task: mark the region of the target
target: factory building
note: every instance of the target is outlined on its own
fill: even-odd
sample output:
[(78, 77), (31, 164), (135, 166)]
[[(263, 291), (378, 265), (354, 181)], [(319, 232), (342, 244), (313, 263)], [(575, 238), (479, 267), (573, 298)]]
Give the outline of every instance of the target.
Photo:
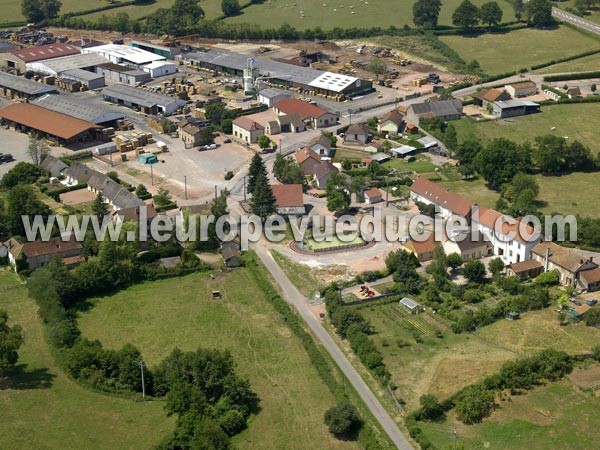
[(121, 84), (116, 84), (103, 88), (102, 93), (105, 100), (132, 108), (137, 109), (146, 114), (153, 115), (162, 114), (167, 116), (174, 113), (188, 102), (175, 98), (143, 89)]
[(103, 76), (107, 80), (118, 82), (134, 86), (146, 82), (151, 81), (151, 76), (149, 73), (136, 69), (113, 63), (105, 63), (107, 64), (102, 64), (96, 67), (96, 73)]
[(26, 64), (26, 69), (41, 74), (55, 76), (59, 76), (66, 71), (77, 69), (95, 72), (96, 67), (109, 61), (105, 58), (96, 54), (78, 54), (76, 55), (46, 60), (31, 62)]
[(81, 69), (73, 69), (67, 71), (61, 72), (60, 77), (65, 80), (76, 81), (87, 87), (87, 89), (99, 89), (105, 86), (105, 80), (104, 76), (88, 71)]
[(173, 74), (177, 72), (177, 66), (173, 63), (165, 61), (156, 61), (151, 63), (144, 66), (142, 71), (149, 73), (152, 78), (156, 78)]
[(32, 104), (47, 109), (98, 125), (105, 127), (114, 127), (117, 121), (125, 119), (126, 115), (120, 111), (112, 108), (106, 105), (98, 105), (87, 102), (83, 99), (74, 98), (61, 95), (46, 95), (34, 101)]
[(134, 40), (130, 42), (130, 46), (142, 49), (149, 52), (154, 53), (165, 58), (172, 60), (181, 53), (179, 49), (175, 47), (171, 47), (159, 45), (144, 41)]
[(33, 132), (37, 134), (38, 138), (42, 138), (46, 137), (54, 140), (62, 145), (67, 145), (96, 139), (96, 132), (101, 130), (101, 126), (66, 115), (45, 109), (30, 103), (14, 103), (0, 109), (0, 118), (2, 122), (12, 127), (17, 131), (28, 132)]
[[(248, 66), (248, 60), (252, 61), (253, 69), (258, 73), (259, 83), (269, 83), (277, 86), (286, 87), (297, 92), (333, 97), (339, 100), (365, 94), (373, 91), (372, 81), (370, 81), (344, 75), (281, 62), (259, 57), (251, 58), (247, 55), (214, 49), (204, 52), (197, 52), (186, 54), (183, 57), (186, 63), (207, 69), (240, 77), (244, 77), (244, 71)], [(256, 78), (252, 81), (256, 83)]]
[(92, 53), (102, 56), (115, 64), (121, 64), (141, 70), (144, 65), (157, 61), (165, 60), (166, 58), (151, 52), (135, 47), (113, 44), (100, 45), (102, 46), (84, 48), (80, 51), (85, 54)]
[(59, 92), (56, 87), (44, 84), (15, 75), (0, 72), (0, 95), (10, 99), (21, 98), (27, 99), (36, 98), (48, 94), (55, 94)]
[(0, 55), (0, 67), (11, 68), (17, 69), (20, 72), (26, 72), (26, 64), (38, 61), (46, 60), (79, 54), (80, 52), (78, 48), (67, 44), (54, 43), (50, 44), (14, 50)]

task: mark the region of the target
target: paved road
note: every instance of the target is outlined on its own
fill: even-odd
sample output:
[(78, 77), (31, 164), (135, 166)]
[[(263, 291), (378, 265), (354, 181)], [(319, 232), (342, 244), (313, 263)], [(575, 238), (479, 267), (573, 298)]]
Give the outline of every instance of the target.
[(567, 22), (591, 32), (600, 35), (600, 25), (570, 13), (558, 8), (554, 7), (552, 9), (552, 15), (556, 18), (562, 21)]
[(310, 328), (313, 333), (329, 353), (351, 383), (374, 416), (399, 450), (413, 450), (412, 446), (401, 432), (397, 425), (380, 403), (367, 385), (328, 333), (322, 326), (320, 322), (309, 309), (306, 299), (295, 287), (273, 259), (270, 253), (259, 244), (254, 247), (258, 255), (269, 271), (280, 286), (286, 300), (300, 315)]

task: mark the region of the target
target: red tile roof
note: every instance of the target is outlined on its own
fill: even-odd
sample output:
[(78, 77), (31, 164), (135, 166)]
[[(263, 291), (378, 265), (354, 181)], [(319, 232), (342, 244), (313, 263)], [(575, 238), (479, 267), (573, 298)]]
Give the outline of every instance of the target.
[(419, 254), (427, 253), (429, 252), (433, 252), (437, 246), (437, 242), (435, 241), (433, 233), (430, 233), (424, 241), (420, 240), (419, 241), (411, 239), (403, 245), (410, 249)]
[(82, 244), (76, 240), (74, 235), (71, 235), (67, 241), (63, 241), (61, 237), (52, 238), (46, 242), (40, 241), (27, 242), (23, 244), (22, 252), (29, 258), (44, 255), (60, 254), (74, 250), (82, 249)]
[(50, 44), (33, 47), (14, 50), (10, 52), (13, 55), (18, 57), (26, 63), (60, 57), (80, 54), (80, 50), (75, 47), (68, 44)]
[(536, 86), (535, 82), (531, 81), (524, 81), (526, 82), (516, 83), (510, 84), (513, 88), (518, 89), (535, 88)]
[(434, 203), (444, 208), (449, 210), (454, 214), (460, 215), (466, 217), (470, 214), (473, 203), (467, 199), (423, 177), (418, 177), (413, 183), (410, 190)]
[[(492, 209), (480, 206), (478, 208), (478, 217), (474, 220), (490, 229), (495, 230), (500, 226), (500, 219), (504, 218), (502, 222), (502, 233), (506, 235), (510, 235), (514, 234), (515, 239), (522, 243), (527, 243), (534, 240), (538, 240), (540, 238), (536, 237), (530, 239), (529, 236), (522, 236), (526, 233), (521, 233), (521, 219), (517, 218), (513, 218), (510, 216), (504, 215)], [(528, 225), (526, 231), (527, 234), (532, 235), (534, 231), (532, 227)], [(511, 223), (506, 222), (508, 219)]]
[(285, 114), (292, 114), (299, 113), (303, 121), (308, 118), (317, 118), (329, 113), (329, 112), (315, 105), (293, 98), (281, 100), (274, 104), (274, 108)]
[(382, 193), (379, 189), (375, 188), (373, 188), (364, 192), (364, 195), (367, 197), (371, 198), (382, 197), (383, 194)]
[(591, 270), (586, 270), (580, 273), (580, 276), (586, 283), (591, 284), (595, 283), (600, 282), (600, 268), (596, 268)]
[(70, 139), (90, 129), (100, 129), (102, 128), (98, 125), (28, 103), (11, 104), (0, 110), (0, 118), (5, 119), (48, 134), (54, 136), (64, 139)]
[(252, 131), (261, 129), (265, 128), (260, 124), (252, 119), (246, 116), (240, 116), (233, 121), (233, 124), (238, 126), (243, 129), (248, 131)]
[(302, 184), (286, 184), (284, 185), (271, 185), (272, 191), (276, 200), (276, 207), (300, 207), (304, 206)]
[(397, 110), (395, 109), (391, 111), (390, 111), (384, 115), (381, 119), (380, 123), (383, 124), (388, 121), (390, 121), (395, 124), (399, 126), (402, 124), (403, 118), (402, 114)]
[(322, 161), (321, 160), (320, 156), (314, 151), (308, 147), (304, 147), (293, 154), (298, 164), (300, 164), (304, 163), (307, 159), (311, 158), (318, 162)]

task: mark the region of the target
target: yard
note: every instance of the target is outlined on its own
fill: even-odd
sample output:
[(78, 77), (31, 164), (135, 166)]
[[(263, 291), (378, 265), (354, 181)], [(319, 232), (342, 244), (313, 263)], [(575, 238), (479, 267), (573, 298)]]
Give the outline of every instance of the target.
[(525, 29), (513, 31), (509, 33), (490, 33), (481, 35), (477, 37), (449, 36), (441, 36), (441, 40), (452, 48), (467, 62), (477, 60), (485, 73), (496, 74), (518, 70), (556, 59), (574, 55), (589, 50), (600, 48), (600, 42), (595, 39), (568, 27), (562, 26), (557, 29), (549, 30)]
[(430, 158), (423, 154), (417, 154), (415, 161), (410, 162), (406, 162), (403, 158), (393, 158), (389, 161), (382, 164), (385, 168), (393, 168), (401, 172), (406, 172), (413, 171), (420, 174), (425, 173), (433, 173), (438, 166), (432, 163)]
[(465, 118), (451, 122), (457, 132), (459, 141), (472, 137), (486, 141), (501, 137), (519, 142), (532, 141), (538, 136), (551, 133), (560, 136), (566, 137), (570, 140), (578, 140), (590, 148), (593, 153), (600, 153), (600, 142), (598, 138), (598, 129), (597, 118), (600, 113), (600, 104), (596, 103), (571, 104), (544, 106), (539, 113), (501, 121), (487, 121), (478, 123), (471, 119)]
[[(404, 0), (400, 2), (392, 0), (374, 0), (366, 1), (358, 0), (326, 2), (319, 0), (299, 0), (295, 1), (279, 0), (271, 0), (264, 3), (253, 5), (243, 10), (240, 15), (227, 19), (227, 21), (239, 23), (255, 23), (263, 26), (278, 27), (286, 23), (298, 29), (302, 29), (319, 27), (326, 30), (341, 26), (345, 28), (357, 27), (362, 28), (374, 26), (387, 27), (393, 25), (397, 27), (401, 27), (406, 24), (413, 27), (412, 18), (412, 10), (413, 0)], [(451, 25), (451, 17), (453, 12), (460, 3), (460, 0), (448, 0), (443, 2), (439, 22), (443, 25)], [(514, 20), (513, 10), (509, 2), (505, 0), (499, 0), (499, 5), (504, 11), (503, 21), (509, 21)], [(473, 0), (479, 7), (486, 0)], [(264, 20), (268, 15), (268, 25)]]
[[(202, 274), (138, 285), (114, 295), (90, 300), (91, 309), (80, 313), (79, 322), (83, 336), (100, 340), (109, 348), (119, 348), (125, 342), (131, 342), (142, 351), (150, 368), (177, 347), (185, 351), (194, 350), (199, 346), (229, 349), (233, 354), (242, 375), (249, 378), (252, 388), (259, 394), (261, 411), (257, 416), (252, 418), (248, 429), (235, 438), (236, 446), (247, 449), (293, 449), (316, 448), (342, 449), (357, 448), (355, 444), (333, 439), (323, 423), (323, 412), (335, 403), (333, 396), (319, 378), (300, 342), (264, 297), (244, 268), (228, 274), (220, 274), (213, 280)], [(220, 290), (224, 297), (219, 300), (211, 300), (212, 290)]]
[(43, 328), (38, 316), (36, 303), (28, 298), (25, 287), (18, 286), (18, 278), (12, 273), (0, 271), (0, 308), (8, 310), (10, 322), (20, 324), (25, 334), (25, 341), (19, 352), (20, 357), (15, 369), (9, 373), (9, 380), (0, 380), (0, 448), (49, 448), (126, 449), (155, 447), (174, 427), (174, 420), (167, 417), (163, 409), (164, 403), (160, 401), (141, 403), (92, 392), (78, 385), (57, 368), (45, 340)]

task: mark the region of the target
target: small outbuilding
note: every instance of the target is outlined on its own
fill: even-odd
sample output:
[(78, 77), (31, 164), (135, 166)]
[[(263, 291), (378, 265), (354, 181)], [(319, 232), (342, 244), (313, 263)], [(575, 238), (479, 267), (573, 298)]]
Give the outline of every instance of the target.
[(403, 297), (399, 302), (402, 306), (406, 308), (411, 314), (418, 314), (422, 309), (422, 305), (419, 304), (419, 303), (412, 299), (407, 297)]
[(143, 164), (153, 164), (158, 163), (158, 159), (156, 155), (152, 153), (140, 153), (137, 158), (138, 162), (142, 163)]

